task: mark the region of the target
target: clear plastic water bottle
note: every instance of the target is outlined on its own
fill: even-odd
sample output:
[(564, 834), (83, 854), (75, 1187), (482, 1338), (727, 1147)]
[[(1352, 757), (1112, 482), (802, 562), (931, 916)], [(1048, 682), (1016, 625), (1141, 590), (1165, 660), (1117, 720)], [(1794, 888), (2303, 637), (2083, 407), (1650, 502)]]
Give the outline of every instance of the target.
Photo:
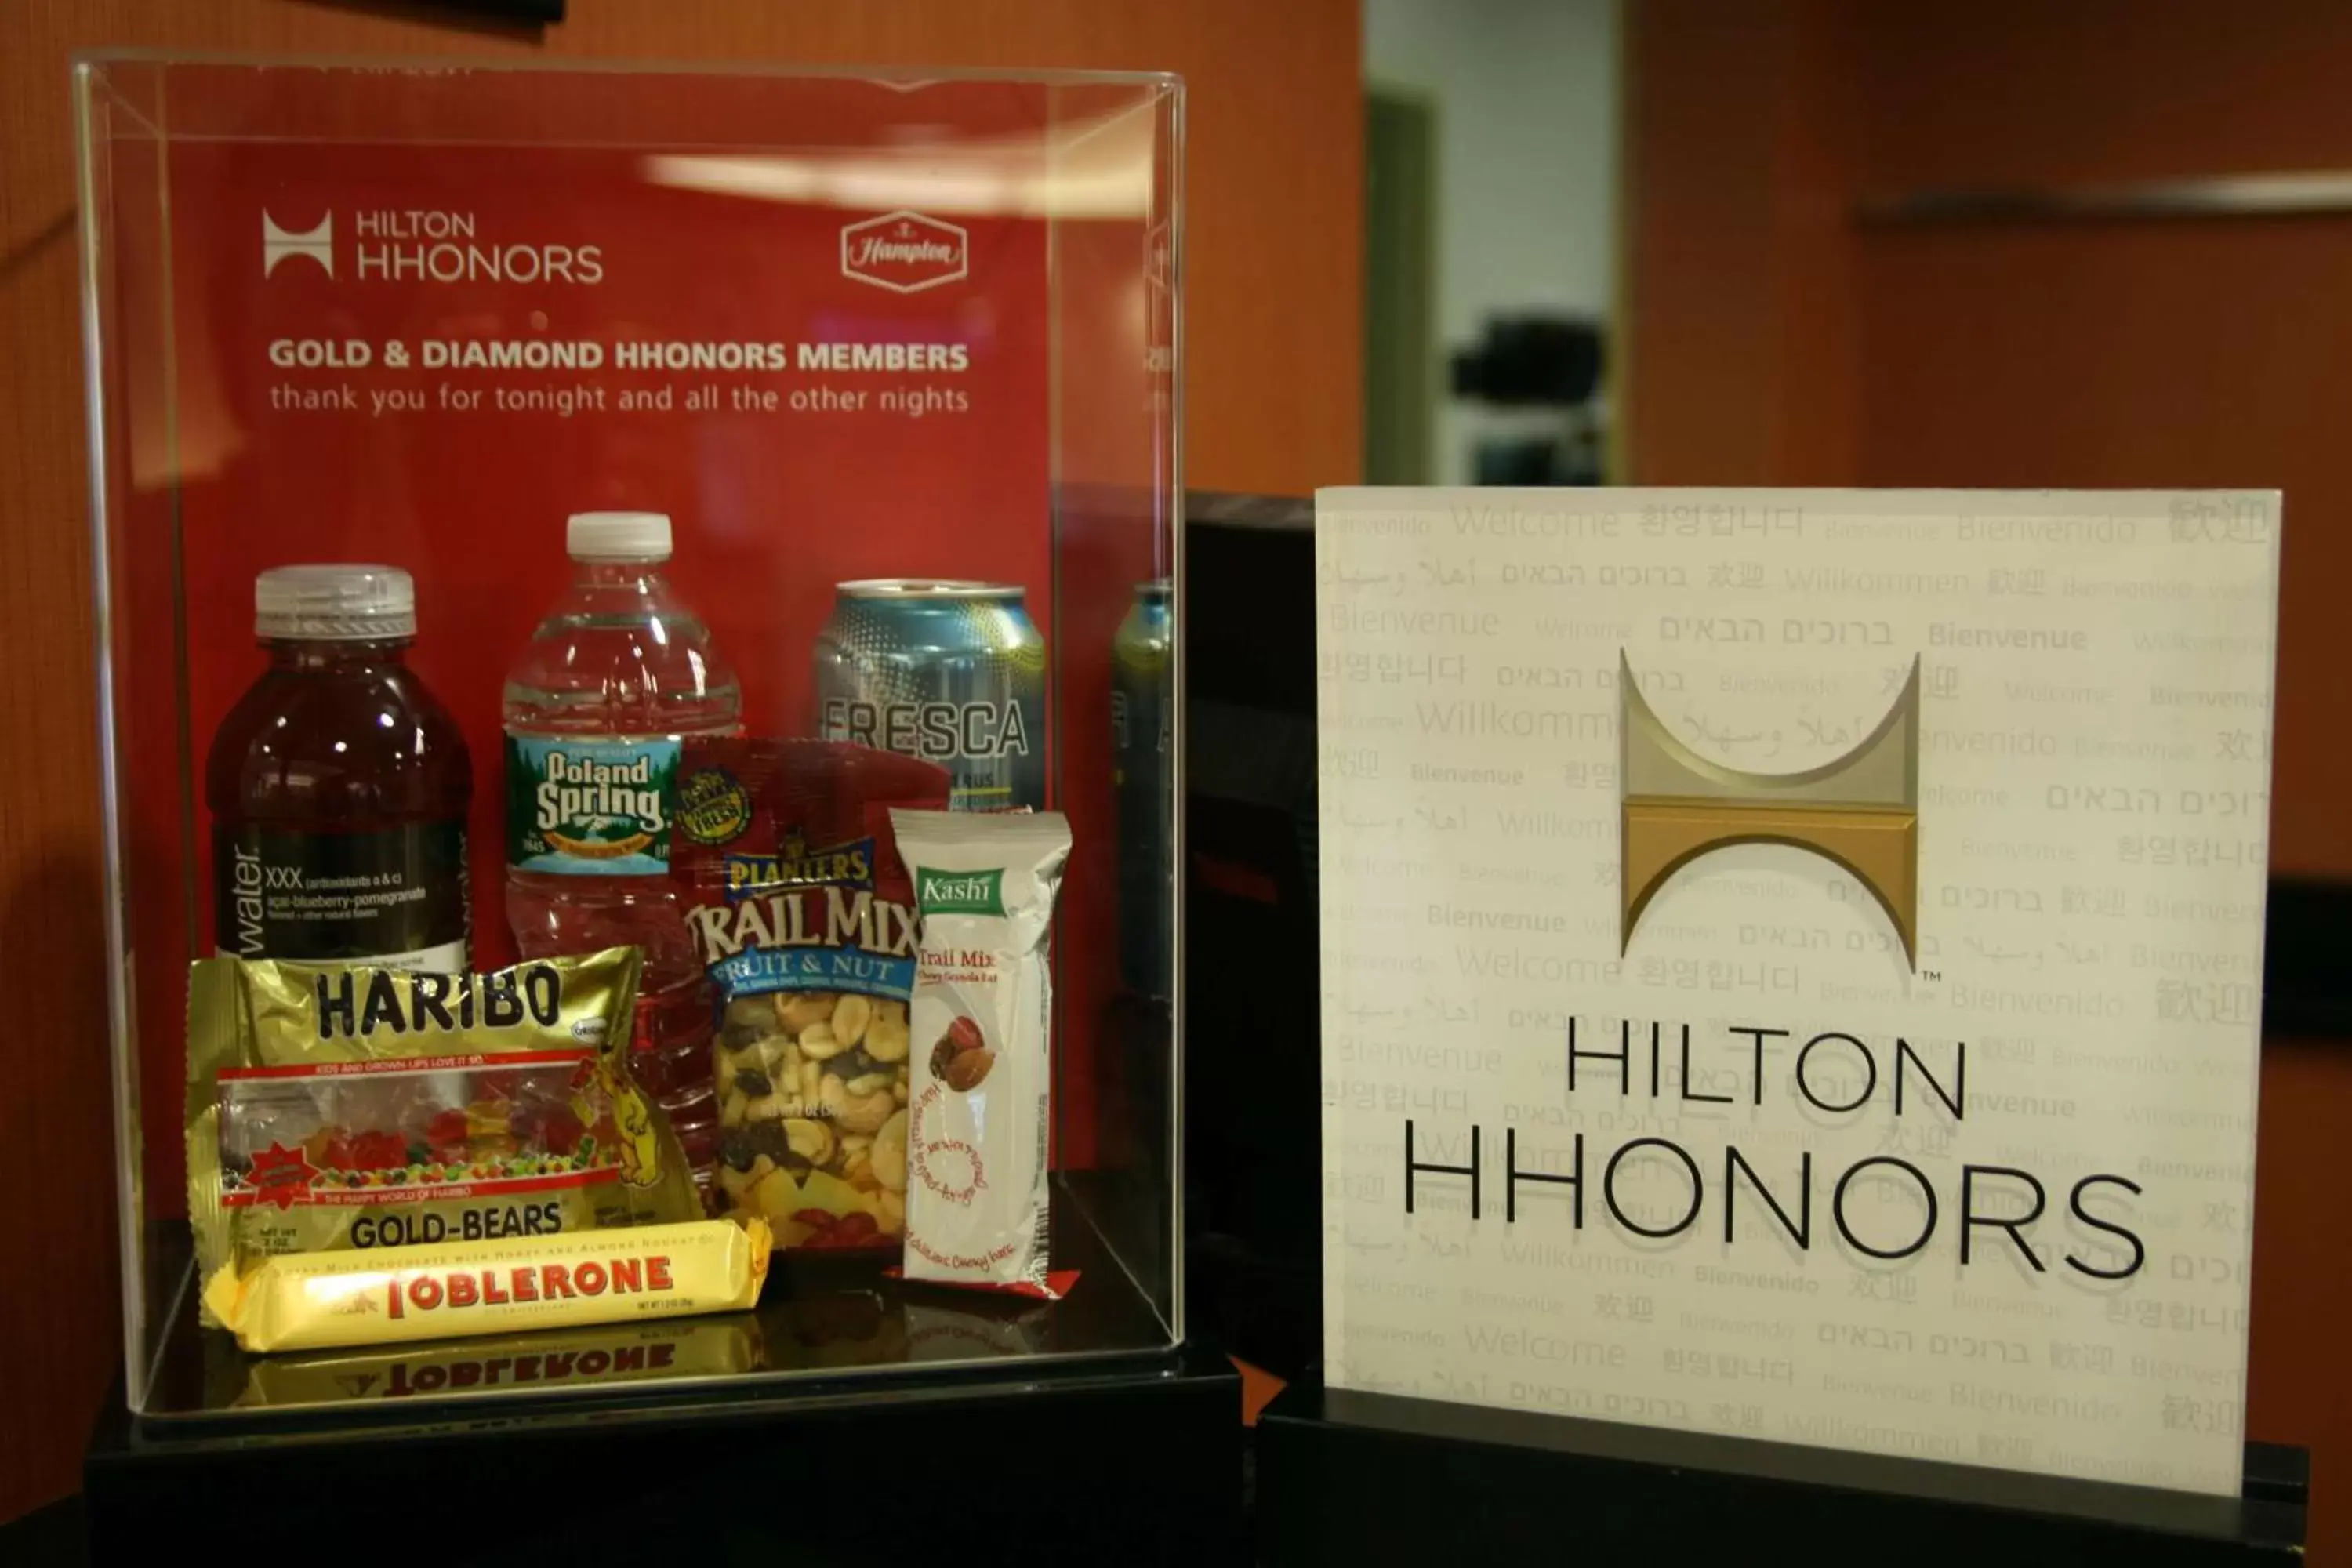
[(709, 1170), (717, 1140), (709, 994), (668, 875), (670, 823), (682, 738), (740, 731), (740, 691), (734, 673), (712, 647), (708, 627), (677, 596), (661, 571), (673, 548), (670, 518), (658, 513), (604, 512), (571, 516), (566, 535), (573, 578), (507, 677), (503, 696), (508, 793), (508, 919), (525, 958), (636, 944), (646, 953), (633, 1059), (641, 1084), (666, 1107), (697, 1171)]

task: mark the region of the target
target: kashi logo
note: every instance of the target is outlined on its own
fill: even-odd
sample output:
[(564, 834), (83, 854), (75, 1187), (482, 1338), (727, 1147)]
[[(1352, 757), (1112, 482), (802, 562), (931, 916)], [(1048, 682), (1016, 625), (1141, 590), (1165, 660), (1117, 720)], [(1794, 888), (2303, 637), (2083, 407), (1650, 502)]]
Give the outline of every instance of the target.
[(316, 262), (331, 279), (333, 275), (334, 264), (332, 243), (333, 214), (325, 214), (312, 229), (298, 233), (283, 229), (266, 210), (262, 215), (264, 277), (271, 276), (284, 259), (305, 257)]
[(964, 228), (907, 209), (845, 226), (841, 232), (841, 269), (846, 278), (897, 292), (912, 293), (965, 278), (968, 274), (968, 237)]
[(918, 905), (925, 916), (939, 914), (1004, 915), (1001, 868), (983, 871), (940, 871), (919, 867), (917, 870)]
[(1634, 929), (1654, 896), (1679, 868), (1716, 849), (1744, 842), (1788, 845), (1819, 854), (1850, 871), (1877, 900), (1895, 927), (1908, 962), (1916, 963), (1919, 663), (1916, 657), (1900, 694), (1877, 728), (1843, 756), (1802, 773), (1764, 773), (1731, 768), (1703, 758), (1667, 731), (1637, 688), (1630, 665), (1621, 652), (1620, 711), (1622, 805), (1621, 952), (1629, 947)]

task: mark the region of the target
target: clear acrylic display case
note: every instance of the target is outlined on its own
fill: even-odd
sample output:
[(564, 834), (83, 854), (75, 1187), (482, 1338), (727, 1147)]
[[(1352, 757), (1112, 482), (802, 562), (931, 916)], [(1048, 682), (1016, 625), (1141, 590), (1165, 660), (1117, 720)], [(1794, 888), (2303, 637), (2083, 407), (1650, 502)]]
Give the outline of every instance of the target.
[[(107, 809), (108, 918), (129, 1406), (150, 1420), (511, 1392), (516, 1360), (487, 1340), (301, 1358), (249, 1356), (198, 1321), (184, 1199), (186, 965), (215, 949), (205, 747), (262, 662), (251, 632), (255, 573), (294, 561), (389, 561), (415, 576), (419, 632), (410, 659), (463, 726), (476, 773), (469, 852), (476, 968), (509, 961), (502, 902), (499, 678), (566, 580), (563, 519), (578, 510), (667, 510), (678, 531), (671, 578), (737, 666), (752, 733), (813, 734), (811, 647), (840, 580), (918, 575), (1015, 582), (1046, 642), (1047, 803), (1068, 816), (1076, 842), (1055, 923), (1054, 1265), (1081, 1270), (1068, 1297), (1050, 1304), (893, 1282), (866, 1261), (782, 1256), (758, 1314), (574, 1335), (568, 1350), (531, 1349), (535, 1393), (646, 1380), (909, 1377), (952, 1368), (1159, 1356), (1181, 1342), (1181, 1075), (1174, 989), (1175, 724), (1152, 753), (1158, 805), (1147, 820), (1112, 781), (1139, 756), (1113, 737), (1114, 645), (1143, 584), (1176, 576), (1181, 502), (1181, 84), (1160, 75), (893, 73), (222, 58), (108, 52), (78, 61), (83, 280)], [(1150, 674), (1171, 717), (1180, 652)]]

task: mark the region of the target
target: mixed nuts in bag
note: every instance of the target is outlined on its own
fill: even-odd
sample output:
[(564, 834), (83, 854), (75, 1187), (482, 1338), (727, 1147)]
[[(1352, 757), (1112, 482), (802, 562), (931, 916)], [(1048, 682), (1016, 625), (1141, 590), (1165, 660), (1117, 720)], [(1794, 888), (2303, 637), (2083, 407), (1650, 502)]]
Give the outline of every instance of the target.
[(950, 778), (936, 764), (838, 742), (724, 738), (686, 742), (672, 868), (692, 940), (718, 994), (716, 1070), (721, 1105), (717, 1207), (765, 1216), (780, 1247), (896, 1248), (906, 1224), (908, 1098), (912, 1042), (907, 1005), (914, 977), (917, 919), (904, 868), (891, 845), (889, 806), (945, 807)]

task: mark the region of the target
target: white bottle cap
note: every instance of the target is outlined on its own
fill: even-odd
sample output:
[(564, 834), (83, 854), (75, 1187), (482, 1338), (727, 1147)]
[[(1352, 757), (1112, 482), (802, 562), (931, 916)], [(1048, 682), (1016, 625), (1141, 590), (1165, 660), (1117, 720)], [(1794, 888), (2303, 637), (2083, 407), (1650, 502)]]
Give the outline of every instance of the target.
[(667, 561), (672, 552), (672, 524), (667, 514), (640, 511), (604, 511), (572, 514), (567, 524), (567, 552), (574, 561)]
[(414, 637), (415, 630), (414, 584), (407, 571), (382, 564), (325, 563), (280, 566), (261, 573), (255, 582), (256, 635), (263, 638), (354, 640), (390, 640)]

